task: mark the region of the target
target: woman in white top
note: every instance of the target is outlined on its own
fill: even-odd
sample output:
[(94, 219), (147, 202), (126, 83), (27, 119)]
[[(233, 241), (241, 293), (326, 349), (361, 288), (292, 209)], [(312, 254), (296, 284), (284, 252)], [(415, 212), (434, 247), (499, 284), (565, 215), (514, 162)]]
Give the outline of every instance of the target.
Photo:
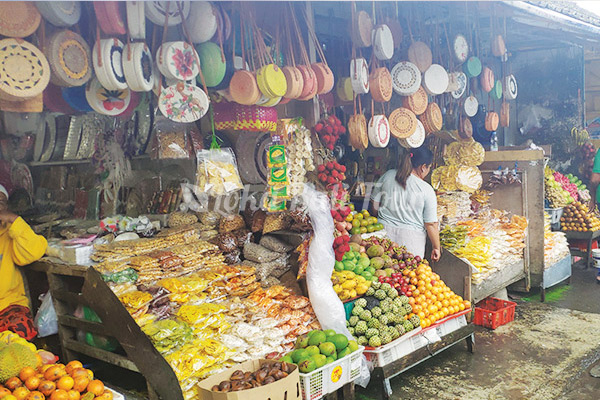
[(423, 180), (430, 172), (433, 159), (433, 155), (431, 151), (423, 146), (412, 150), (406, 157), (398, 170), (387, 171), (378, 181), (371, 197), (374, 209), (380, 222), (384, 225), (390, 239), (399, 244), (407, 247), (408, 251), (423, 258), (425, 250), (426, 240), (429, 236), (433, 249), (431, 255), (431, 261), (439, 261), (441, 254), (437, 213), (437, 199), (433, 188)]

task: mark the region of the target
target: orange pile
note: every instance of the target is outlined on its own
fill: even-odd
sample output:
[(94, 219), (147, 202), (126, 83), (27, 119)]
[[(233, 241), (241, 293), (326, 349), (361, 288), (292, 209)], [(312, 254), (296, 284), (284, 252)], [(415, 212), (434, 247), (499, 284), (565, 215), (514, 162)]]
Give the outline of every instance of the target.
[(50, 364), (44, 365), (37, 369), (26, 367), (21, 370), (18, 376), (8, 379), (0, 388), (0, 399), (7, 400), (113, 400), (113, 393), (106, 389), (102, 381), (95, 379), (92, 371), (83, 367), (80, 361), (71, 361), (66, 366), (62, 364)]
[(403, 275), (410, 278), (410, 291), (409, 302), (413, 309), (413, 313), (409, 314), (408, 319), (413, 315), (418, 315), (423, 329), (446, 317), (457, 313), (471, 307), (470, 302), (462, 299), (462, 297), (457, 295), (441, 280), (439, 275), (433, 272), (430, 266), (424, 261), (416, 269), (409, 269), (407, 268), (402, 271)]

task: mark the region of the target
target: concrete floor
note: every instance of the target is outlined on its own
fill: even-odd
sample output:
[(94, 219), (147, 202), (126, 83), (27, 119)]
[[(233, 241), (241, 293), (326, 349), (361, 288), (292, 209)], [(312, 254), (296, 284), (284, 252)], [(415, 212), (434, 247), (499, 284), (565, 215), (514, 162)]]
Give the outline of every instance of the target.
[[(574, 269), (570, 285), (561, 285), (546, 291), (546, 303), (540, 303), (538, 294), (533, 293), (525, 296), (514, 296), (518, 303), (515, 321), (499, 328), (494, 331), (477, 327), (474, 354), (469, 353), (464, 342), (458, 344), (390, 381), (393, 389), (392, 399), (481, 400), (519, 399), (544, 400), (591, 400), (600, 398), (600, 379), (591, 377), (588, 371), (600, 361), (600, 286), (595, 283), (595, 270)], [(381, 398), (379, 385), (371, 385), (366, 389), (359, 389), (357, 398), (365, 400)]]

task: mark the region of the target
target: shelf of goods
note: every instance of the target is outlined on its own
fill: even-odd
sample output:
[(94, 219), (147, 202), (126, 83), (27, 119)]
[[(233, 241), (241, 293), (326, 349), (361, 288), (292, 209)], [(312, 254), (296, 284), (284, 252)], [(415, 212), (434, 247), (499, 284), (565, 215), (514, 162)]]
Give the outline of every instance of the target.
[[(102, 278), (94, 268), (74, 265), (63, 265), (45, 261), (33, 263), (32, 268), (46, 273), (58, 320), (58, 331), (63, 353), (62, 359), (68, 362), (76, 359), (83, 355), (101, 361), (119, 368), (141, 374), (147, 383), (150, 400), (161, 399), (184, 400), (181, 387), (173, 370)], [(77, 330), (82, 330), (88, 333), (113, 338), (117, 341), (121, 350), (109, 351), (94, 347), (77, 340)], [(73, 316), (73, 311), (79, 306), (89, 307), (98, 315), (102, 322), (95, 322)]]

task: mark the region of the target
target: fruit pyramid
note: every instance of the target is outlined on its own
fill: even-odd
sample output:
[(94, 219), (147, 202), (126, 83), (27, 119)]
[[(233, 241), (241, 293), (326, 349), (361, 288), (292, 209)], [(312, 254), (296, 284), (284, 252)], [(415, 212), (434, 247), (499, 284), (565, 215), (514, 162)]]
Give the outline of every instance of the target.
[(561, 228), (563, 231), (586, 232), (590, 232), (600, 230), (600, 220), (594, 213), (590, 212), (588, 206), (580, 202), (573, 202), (564, 209), (561, 219)]

